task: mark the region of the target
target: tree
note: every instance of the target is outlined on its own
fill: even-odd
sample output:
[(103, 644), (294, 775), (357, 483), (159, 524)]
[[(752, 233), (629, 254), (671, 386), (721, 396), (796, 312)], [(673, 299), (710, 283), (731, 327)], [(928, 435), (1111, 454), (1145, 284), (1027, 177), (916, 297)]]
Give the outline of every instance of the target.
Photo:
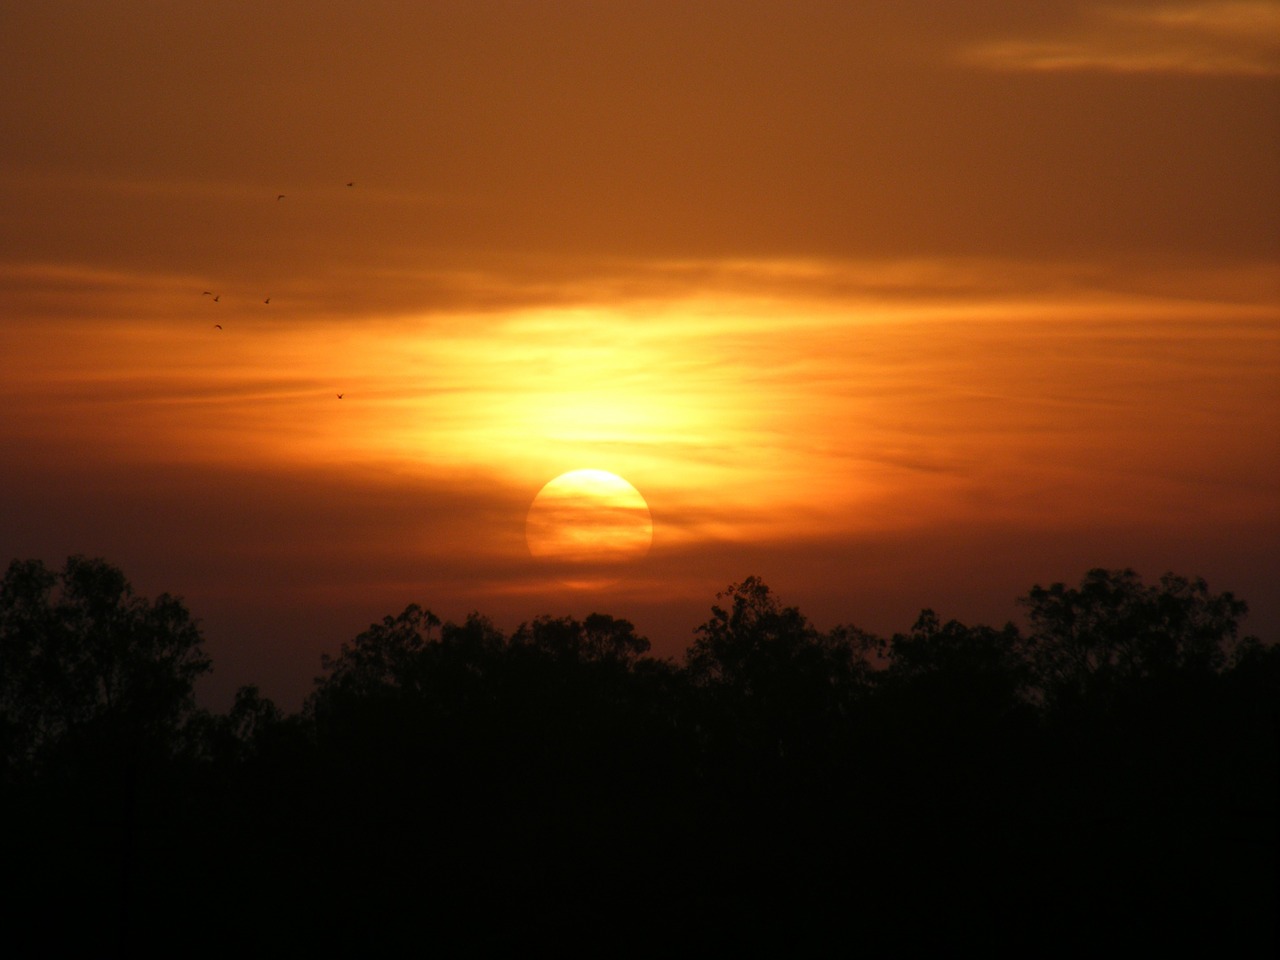
[(1107, 699), (1119, 689), (1139, 683), (1160, 684), (1220, 673), (1239, 642), (1239, 620), (1247, 613), (1247, 605), (1229, 592), (1212, 594), (1204, 580), (1165, 574), (1157, 585), (1147, 586), (1132, 569), (1115, 571), (1098, 568), (1089, 571), (1076, 589), (1057, 582), (1046, 588), (1036, 585), (1020, 602), (1030, 610), (1032, 656), (1040, 688), (1051, 704)]
[(895, 634), (888, 648), (889, 667), (878, 679), (885, 700), (895, 707), (898, 725), (941, 732), (949, 736), (971, 738), (977, 729), (989, 733), (992, 727), (1024, 713), (1029, 705), (1030, 668), (1024, 653), (1024, 643), (1017, 628), (1012, 623), (999, 630), (983, 625), (968, 626), (954, 619), (943, 624), (931, 609), (924, 609), (909, 634)]
[(636, 633), (632, 622), (605, 614), (591, 613), (582, 623), (571, 617), (557, 618), (542, 616), (519, 626), (511, 639), (512, 645), (536, 650), (554, 658), (588, 662), (632, 664), (650, 648), (648, 639)]
[(650, 643), (647, 638), (636, 633), (633, 625), (630, 621), (599, 613), (592, 613), (583, 621), (584, 652), (590, 659), (611, 660), (632, 663), (649, 651)]
[(166, 593), (152, 601), (136, 596), (122, 571), (101, 559), (72, 556), (61, 572), (49, 571), (40, 560), (13, 560), (0, 584), (0, 728), (8, 771), (33, 764), (63, 749), (117, 750), (172, 752), (178, 745), (177, 734), (194, 711), (193, 684), (212, 667), (202, 650), (199, 629), (182, 602)]
[(806, 753), (820, 753), (841, 737), (842, 721), (850, 717), (853, 704), (864, 694), (870, 669), (865, 656), (877, 639), (853, 627), (839, 627), (827, 634), (816, 630), (796, 607), (783, 607), (764, 582), (753, 575), (716, 596), (728, 606), (713, 605), (711, 618), (696, 629), (696, 639), (686, 654), (686, 669), (692, 683), (710, 694), (709, 703), (715, 704), (727, 734), (740, 741), (791, 756)]
[(797, 608), (781, 606), (766, 584), (758, 577), (750, 576), (740, 584), (732, 584), (716, 596), (717, 601), (729, 600), (728, 608), (713, 604), (711, 618), (695, 629), (696, 638), (686, 655), (687, 668), (696, 682), (703, 685), (730, 687), (748, 696), (759, 693), (762, 685), (768, 686), (797, 659), (812, 653), (818, 642), (818, 635)]
[(783, 607), (760, 578), (752, 576), (718, 594), (717, 600), (730, 600), (728, 608), (713, 604), (711, 618), (696, 629), (696, 638), (686, 655), (687, 668), (697, 684), (732, 688), (747, 696), (765, 695), (770, 688), (796, 680), (836, 688), (860, 680), (866, 669), (865, 654), (875, 643), (875, 638), (853, 627), (840, 627), (827, 634), (820, 633), (796, 607)]
[(351, 694), (367, 694), (383, 688), (403, 686), (413, 672), (414, 661), (433, 641), (433, 633), (442, 623), (433, 613), (411, 603), (402, 613), (395, 617), (385, 616), (381, 623), (375, 623), (349, 643), (343, 643), (338, 657), (322, 654), (321, 665), (327, 676), (316, 681), (318, 687), (330, 693), (341, 691)]
[(968, 626), (954, 619), (943, 624), (932, 609), (924, 609), (909, 634), (895, 634), (889, 647), (890, 676), (909, 682), (928, 677), (941, 678), (944, 682), (965, 688), (967, 696), (971, 696), (979, 689), (988, 689), (1001, 700), (1017, 700), (1028, 679), (1025, 660), (1022, 653), (1023, 643), (1017, 628), (1012, 623), (999, 630), (984, 625)]
[(435, 736), (441, 723), (448, 725), (478, 710), (484, 710), (497, 689), (505, 639), (489, 620), (473, 612), (463, 624), (443, 623), (434, 614), (413, 603), (400, 614), (373, 624), (351, 642), (343, 643), (338, 657), (322, 656), (323, 673), (305, 706), (305, 713), (324, 742), (336, 749), (348, 749), (353, 744), (377, 744), (382, 751), (410, 739)]
[(198, 719), (199, 737), (206, 752), (206, 757), (222, 763), (243, 763), (257, 758), (274, 741), (283, 740), (285, 733), (296, 733), (298, 725), (285, 717), (271, 699), (262, 696), (256, 685), (245, 685), (236, 690), (232, 707), (226, 715), (201, 714)]

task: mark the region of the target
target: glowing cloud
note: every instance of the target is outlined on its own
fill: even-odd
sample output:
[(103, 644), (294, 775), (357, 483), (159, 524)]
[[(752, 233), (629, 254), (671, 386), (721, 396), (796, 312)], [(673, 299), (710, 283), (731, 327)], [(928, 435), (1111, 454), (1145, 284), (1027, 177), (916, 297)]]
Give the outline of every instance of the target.
[(1213, 75), (1280, 76), (1280, 4), (1263, 2), (1169, 4), (1155, 8), (1105, 7), (1094, 9), (1086, 22), (1070, 36), (1002, 40), (971, 47), (961, 55), (962, 62), (988, 69), (1021, 72), (1051, 72), (1176, 73)]

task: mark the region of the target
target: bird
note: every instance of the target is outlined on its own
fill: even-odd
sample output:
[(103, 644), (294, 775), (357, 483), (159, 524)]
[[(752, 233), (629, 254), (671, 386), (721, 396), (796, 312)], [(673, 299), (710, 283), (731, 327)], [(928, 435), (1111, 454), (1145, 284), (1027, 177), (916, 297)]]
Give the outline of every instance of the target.
[(345, 395), (342, 393), (335, 394), (336, 395), (338, 399), (342, 399)]
[(201, 294), (204, 296), (213, 296), (212, 292), (208, 291), (205, 291)]
[(214, 295), (213, 302), (219, 302), (220, 298), (220, 294), (215, 296)]
[(214, 324), (214, 328), (221, 330), (223, 329), (221, 324)]
[(264, 300), (264, 304), (269, 304), (271, 298), (269, 297)]
[(354, 186), (354, 182), (347, 182), (346, 185), (348, 187), (352, 187)]
[(276, 197), (277, 201), (284, 199), (286, 195), (280, 194)]

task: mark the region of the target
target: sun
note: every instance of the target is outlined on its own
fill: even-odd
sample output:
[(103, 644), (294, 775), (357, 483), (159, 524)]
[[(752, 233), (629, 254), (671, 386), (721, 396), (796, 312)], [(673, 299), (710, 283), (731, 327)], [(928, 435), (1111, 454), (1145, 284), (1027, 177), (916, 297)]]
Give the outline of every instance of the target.
[(653, 523), (647, 502), (635, 487), (618, 475), (600, 469), (579, 469), (560, 475), (544, 485), (532, 502), (526, 520), (526, 538), (531, 556), (555, 567), (559, 576), (567, 582), (599, 582), (618, 578), (620, 567), (645, 557), (652, 545)]

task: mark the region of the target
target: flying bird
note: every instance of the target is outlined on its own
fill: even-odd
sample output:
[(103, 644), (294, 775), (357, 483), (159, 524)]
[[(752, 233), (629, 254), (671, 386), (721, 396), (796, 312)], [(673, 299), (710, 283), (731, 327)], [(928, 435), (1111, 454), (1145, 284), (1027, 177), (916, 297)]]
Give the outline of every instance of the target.
[(336, 395), (338, 399), (342, 399), (344, 395), (343, 393), (338, 393)]
[(214, 295), (213, 302), (219, 302), (220, 298), (220, 294), (215, 296)]
[(214, 324), (214, 328), (221, 330), (223, 329), (221, 324)]
[(276, 197), (277, 201), (284, 199), (286, 195), (280, 194)]
[(348, 187), (352, 187), (354, 186), (354, 182), (347, 182), (346, 185)]
[(204, 291), (201, 295), (208, 296), (212, 296), (212, 292), (208, 291)]
[(264, 304), (269, 304), (271, 298), (269, 297), (264, 300)]

